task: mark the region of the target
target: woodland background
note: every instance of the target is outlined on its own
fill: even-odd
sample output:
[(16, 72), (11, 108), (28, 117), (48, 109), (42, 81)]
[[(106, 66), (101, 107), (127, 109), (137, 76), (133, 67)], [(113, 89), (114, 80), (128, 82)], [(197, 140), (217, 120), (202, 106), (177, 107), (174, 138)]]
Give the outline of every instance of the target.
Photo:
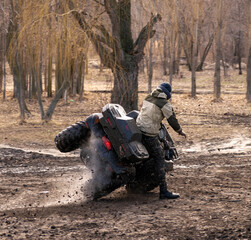
[[(89, 77), (91, 86), (99, 86), (96, 90), (103, 91), (111, 91), (111, 101), (119, 103), (129, 110), (138, 109), (138, 91), (151, 91), (153, 87), (152, 79), (154, 71), (159, 72), (160, 79), (166, 80), (173, 84), (177, 79), (186, 78), (190, 79), (191, 86), (189, 91), (192, 97), (196, 97), (197, 92), (196, 77), (199, 72), (210, 70), (215, 73), (210, 77), (213, 84), (212, 90), (216, 100), (221, 99), (221, 90), (222, 80), (234, 71), (238, 71), (239, 75), (246, 74), (246, 101), (251, 101), (251, 1), (247, 0), (215, 0), (159, 0), (155, 1), (117, 0), (40, 0), (36, 1), (24, 0), (2, 0), (0, 4), (0, 92), (5, 105), (8, 84), (14, 87), (12, 97), (18, 99), (21, 121), (31, 114), (26, 102), (33, 99), (37, 99), (41, 115), (41, 119), (50, 120), (58, 102), (63, 97), (67, 103), (69, 97), (77, 97), (81, 101), (85, 95), (85, 76), (88, 76), (90, 66), (95, 68), (100, 74)], [(147, 89), (139, 86), (138, 75), (144, 73), (144, 83), (147, 83)], [(51, 99), (47, 111), (43, 104), (44, 98)], [(105, 79), (105, 88), (100, 86), (98, 78)], [(8, 75), (12, 76), (8, 82)]]
[[(251, 0), (77, 0), (0, 0), (0, 191), (0, 239), (187, 239), (251, 239), (250, 211), (251, 201), (250, 175), (251, 133)], [(111, 102), (122, 104), (126, 111), (139, 108), (146, 94), (165, 80), (173, 85), (172, 103), (182, 128), (187, 135), (186, 139), (174, 132), (172, 128), (167, 129), (174, 140), (180, 159), (174, 163), (174, 171), (167, 176), (169, 189), (181, 194), (178, 200), (159, 201), (159, 188), (145, 194), (129, 195), (124, 186), (98, 201), (86, 201), (81, 189), (86, 182), (89, 173), (80, 159), (78, 150), (68, 153), (60, 153), (54, 142), (55, 136), (63, 129), (95, 112), (100, 112), (104, 105)]]

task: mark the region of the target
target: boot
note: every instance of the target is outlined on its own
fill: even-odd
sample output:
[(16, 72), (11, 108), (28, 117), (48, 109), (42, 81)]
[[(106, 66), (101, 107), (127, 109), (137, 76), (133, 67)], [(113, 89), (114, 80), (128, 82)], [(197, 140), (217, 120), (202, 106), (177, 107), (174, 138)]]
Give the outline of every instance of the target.
[(164, 182), (160, 184), (160, 188), (159, 199), (176, 199), (180, 197), (179, 194), (173, 194), (173, 193), (168, 191), (166, 182)]

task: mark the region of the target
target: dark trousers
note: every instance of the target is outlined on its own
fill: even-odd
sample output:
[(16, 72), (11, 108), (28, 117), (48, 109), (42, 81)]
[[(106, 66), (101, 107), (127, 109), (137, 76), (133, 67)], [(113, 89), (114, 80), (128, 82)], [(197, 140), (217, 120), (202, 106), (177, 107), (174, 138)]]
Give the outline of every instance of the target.
[(158, 140), (158, 136), (154, 137), (147, 136), (143, 134), (142, 136), (143, 140), (143, 142), (149, 153), (150, 157), (151, 157), (154, 159), (157, 172), (159, 179), (159, 184), (164, 185), (166, 185), (166, 179), (165, 174), (166, 176), (165, 169), (165, 162), (160, 144)]

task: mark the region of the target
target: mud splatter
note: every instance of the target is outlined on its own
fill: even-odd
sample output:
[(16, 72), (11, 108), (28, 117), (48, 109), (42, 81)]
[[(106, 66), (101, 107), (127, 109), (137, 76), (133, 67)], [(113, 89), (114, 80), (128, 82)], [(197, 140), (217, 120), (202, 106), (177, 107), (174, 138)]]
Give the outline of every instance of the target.
[(180, 150), (182, 153), (203, 154), (225, 154), (234, 153), (238, 154), (242, 153), (247, 154), (249, 151), (251, 154), (251, 138), (239, 136), (233, 139), (227, 140), (220, 140), (216, 139), (214, 142), (213, 140), (209, 142), (207, 141), (201, 141), (200, 143), (192, 144), (187, 145), (182, 147)]

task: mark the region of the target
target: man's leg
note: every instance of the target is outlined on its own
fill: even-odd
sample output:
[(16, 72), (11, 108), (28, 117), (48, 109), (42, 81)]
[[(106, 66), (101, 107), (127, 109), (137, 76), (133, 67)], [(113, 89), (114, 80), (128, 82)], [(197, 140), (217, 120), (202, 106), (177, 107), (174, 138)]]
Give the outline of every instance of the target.
[(154, 159), (156, 166), (158, 176), (159, 180), (160, 194), (160, 199), (175, 199), (179, 197), (179, 195), (178, 194), (174, 194), (168, 191), (167, 188), (165, 166), (165, 161), (163, 157), (162, 150), (160, 144), (158, 140), (158, 137), (151, 137), (143, 135), (143, 140), (146, 147), (149, 152), (150, 156)]

